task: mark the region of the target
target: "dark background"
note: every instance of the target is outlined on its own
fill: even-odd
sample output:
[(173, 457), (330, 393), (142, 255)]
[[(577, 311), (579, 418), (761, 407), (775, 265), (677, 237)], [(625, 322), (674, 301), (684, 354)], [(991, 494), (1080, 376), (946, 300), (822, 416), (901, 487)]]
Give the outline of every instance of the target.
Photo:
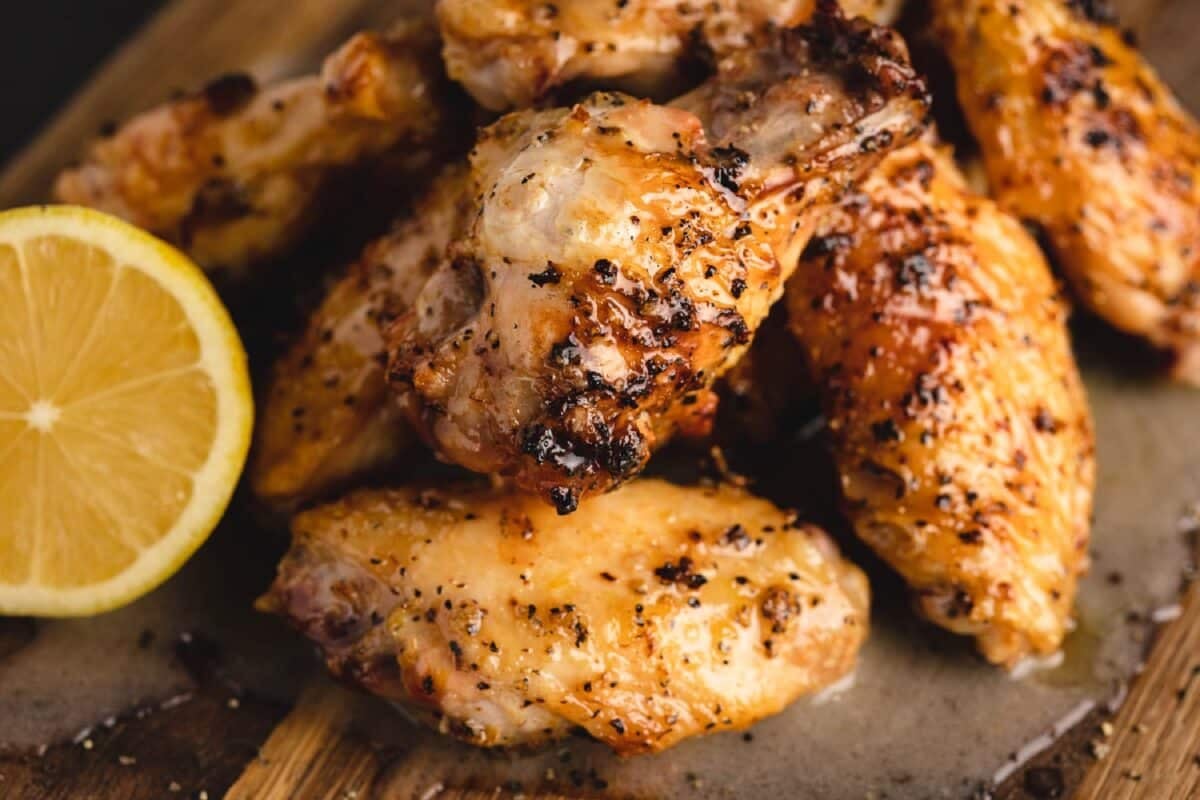
[(3, 44), (0, 48), (0, 83), (6, 100), (0, 123), (0, 163), (6, 162), (14, 156), (106, 57), (157, 10), (165, 4), (166, 0), (9, 0), (5, 13)]

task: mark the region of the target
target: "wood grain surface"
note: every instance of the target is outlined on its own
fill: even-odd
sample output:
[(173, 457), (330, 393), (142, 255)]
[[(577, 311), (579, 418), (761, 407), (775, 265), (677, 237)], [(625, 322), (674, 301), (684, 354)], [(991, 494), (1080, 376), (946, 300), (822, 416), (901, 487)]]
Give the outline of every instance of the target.
[(326, 683), (318, 682), (306, 689), (299, 698), (294, 709), (271, 734), (255, 758), (228, 792), (228, 800), (283, 800), (287, 798), (325, 795), (365, 797), (380, 769), (379, 759), (369, 746), (346, 732), (351, 721), (350, 712), (339, 693)]
[(156, 707), (135, 710), (122, 718), (105, 720), (69, 743), (50, 747), (46, 751), (0, 757), (0, 798), (7, 800), (77, 800), (81, 798), (199, 798), (203, 793), (215, 800), (235, 781), (258, 751), (260, 744), (287, 711), (283, 707), (237, 696), (218, 686), (208, 686), (165, 711)]
[[(349, 715), (340, 690), (320, 680), (304, 691), (290, 712), (274, 704), (236, 697), (217, 687), (207, 687), (172, 712), (116, 720), (77, 742), (51, 747), (41, 755), (0, 756), (0, 798), (219, 796), (226, 792), (237, 800), (370, 797), (388, 760), (349, 729)], [(299, 64), (310, 64), (352, 30), (388, 19), (402, 3), (385, 0), (261, 0), (175, 0), (95, 75), (26, 150), (0, 174), (0, 207), (44, 200), (52, 177), (107, 120), (124, 118), (211, 74), (213, 65), (250, 71), (263, 80), (296, 71)], [(1200, 587), (1192, 586), (1180, 618), (1163, 628), (1148, 664), (1113, 720), (1114, 730), (1103, 729), (1104, 748), (1075, 795), (1082, 798), (1176, 800), (1200, 797)], [(1194, 107), (1200, 99), (1200, 3), (1195, 0), (1127, 0), (1119, 5), (1128, 23), (1157, 42), (1156, 60)], [(0, 656), (25, 636), (19, 622), (0, 621)], [(424, 789), (429, 798), (504, 797), (504, 789), (474, 794), (436, 786)], [(388, 788), (405, 787), (404, 775), (390, 774)], [(1004, 796), (1021, 797), (1021, 786)], [(1079, 741), (1095, 742), (1085, 730)]]
[(1086, 776), (1078, 791), (1079, 797), (1109, 800), (1132, 800), (1136, 798), (1153, 798), (1157, 800), (1194, 800), (1200, 797), (1200, 612), (1200, 583), (1193, 583), (1185, 603), (1188, 613), (1162, 632), (1154, 648), (1154, 655), (1113, 722), (1114, 732), (1108, 745), (1111, 749)]

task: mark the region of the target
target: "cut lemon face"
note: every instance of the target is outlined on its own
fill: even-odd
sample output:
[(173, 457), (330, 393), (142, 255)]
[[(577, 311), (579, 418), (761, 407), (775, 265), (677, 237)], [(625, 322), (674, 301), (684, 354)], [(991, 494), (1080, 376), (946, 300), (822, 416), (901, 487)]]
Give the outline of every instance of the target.
[(226, 508), (246, 458), (254, 412), (244, 350), (229, 315), (201, 271), (178, 251), (128, 224), (95, 211), (70, 207), (38, 207), (0, 213), (0, 470), (0, 614), (67, 616), (98, 613), (134, 600), (170, 576), (207, 537)]

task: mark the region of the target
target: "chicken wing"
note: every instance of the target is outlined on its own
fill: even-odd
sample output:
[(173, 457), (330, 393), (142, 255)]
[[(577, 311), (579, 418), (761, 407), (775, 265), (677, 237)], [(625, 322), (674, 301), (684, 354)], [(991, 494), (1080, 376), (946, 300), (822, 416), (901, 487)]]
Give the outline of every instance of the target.
[(848, 673), (867, 631), (868, 589), (863, 573), (843, 560), (827, 535), (764, 501), (732, 488), (685, 488), (646, 479), (594, 500), (566, 520), (532, 498), (485, 489), (367, 491), (296, 517), (292, 546), (260, 608), (281, 614), (321, 647), (333, 674), (407, 708), (439, 729), (479, 746), (533, 745), (559, 737), (578, 727), (624, 754), (662, 750), (690, 736), (744, 727)]
[(449, 242), (465, 228), (468, 202), (466, 166), (447, 167), (409, 217), (398, 223), (391, 232), (370, 244), (315, 311), (304, 333), (274, 368), (257, 432), (256, 452), (250, 475), (255, 493), (274, 505), (289, 506), (391, 462), (412, 442), (412, 434), (387, 388), (385, 377), (386, 356), (380, 325), (408, 308), (443, 256)]
[(1078, 577), (1086, 568), (1094, 468), (1092, 427), (1083, 388), (1070, 351), (1065, 307), (1040, 250), (1021, 225), (988, 200), (971, 195), (950, 157), (924, 142), (893, 153), (809, 243), (785, 293), (790, 326), (806, 351), (824, 405), (846, 511), (858, 534), (907, 579), (924, 614), (942, 627), (974, 637), (988, 660), (1010, 665), (1026, 654), (1052, 652), (1060, 646), (1069, 622)]
[(281, 252), (307, 228), (327, 180), (337, 172), (391, 152), (430, 146), (442, 127), (445, 84), (438, 57), (438, 42), (427, 26), (405, 24), (384, 35), (361, 32), (327, 58), (320, 76), (301, 78), (259, 91), (251, 79), (242, 75), (220, 78), (200, 92), (139, 115), (111, 135), (94, 143), (82, 165), (63, 172), (56, 181), (55, 194), (59, 201), (95, 207), (122, 217), (182, 247), (205, 267), (237, 271)]
[(1121, 330), (1140, 336), (1174, 356), (1179, 377), (1200, 384), (1200, 128), (1101, 10), (1103, 3), (1056, 0), (936, 0), (936, 23), (956, 72), (960, 99), (974, 135), (979, 139), (994, 196), (1009, 211), (1040, 226), (1077, 295), (1091, 310)]
[[(686, 72), (687, 59), (696, 57), (697, 46), (723, 51), (742, 46), (765, 24), (788, 27), (804, 22), (812, 15), (816, 0), (714, 0), (695, 4), (670, 0), (558, 0), (552, 3), (536, 0), (439, 0), (436, 8), (444, 42), (444, 55), (450, 76), (462, 83), (481, 105), (496, 110), (528, 107), (568, 81), (604, 81), (640, 95), (667, 97)], [(843, 4), (850, 16), (864, 15), (885, 25), (897, 16), (900, 0), (846, 0)]]
[(774, 254), (803, 244), (816, 216), (850, 179), (920, 132), (926, 106), (925, 92), (892, 39), (871, 26), (824, 15), (819, 25), (775, 32), (765, 45), (680, 102), (709, 122), (709, 137), (696, 114), (615, 94), (596, 94), (573, 108), (511, 114), (484, 131), (472, 156), (475, 205), (467, 234), (454, 244), (414, 305), (389, 331), (390, 380), (400, 393), (408, 416), (443, 458), (476, 471), (503, 474), (569, 513), (586, 493), (606, 490), (636, 475), (687, 409), (743, 352), (781, 290), (785, 274)]

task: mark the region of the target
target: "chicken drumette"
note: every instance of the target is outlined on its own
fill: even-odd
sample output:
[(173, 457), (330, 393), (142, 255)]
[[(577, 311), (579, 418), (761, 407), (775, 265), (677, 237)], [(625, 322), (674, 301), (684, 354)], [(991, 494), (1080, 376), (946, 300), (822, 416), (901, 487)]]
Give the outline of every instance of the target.
[(260, 608), (282, 614), (321, 646), (332, 673), (411, 710), (443, 731), (480, 746), (532, 745), (563, 736), (578, 726), (623, 754), (661, 750), (689, 736), (744, 727), (848, 673), (867, 630), (868, 589), (863, 573), (842, 560), (826, 535), (765, 502), (732, 488), (684, 488), (645, 479), (592, 500), (571, 517), (561, 518), (534, 498), (485, 489), (367, 491), (296, 517), (293, 544)]
[(894, 152), (808, 243), (786, 293), (790, 326), (805, 350), (824, 405), (847, 513), (858, 534), (907, 579), (925, 616), (950, 630), (973, 636), (989, 661), (1011, 665), (1024, 655), (1056, 651), (1068, 628), (1078, 576), (1086, 569), (1094, 467), (1092, 428), (1083, 388), (1070, 350), (1064, 304), (1040, 250), (1020, 224), (989, 200), (971, 195), (950, 157), (925, 142)]
[(54, 193), (60, 201), (94, 207), (122, 217), (182, 247), (203, 266), (237, 271), (280, 253), (306, 230), (330, 176), (391, 152), (410, 156), (414, 149), (432, 148), (443, 126), (446, 81), (438, 57), (438, 41), (427, 25), (401, 24), (386, 34), (360, 33), (327, 58), (321, 73), (260, 90), (249, 77), (237, 75), (216, 80), (202, 91), (137, 116), (108, 137), (94, 142), (82, 165), (66, 170), (58, 179)]
[[(553, 4), (539, 0), (439, 0), (436, 9), (445, 45), (444, 55), (450, 75), (464, 85), (481, 105), (496, 110), (527, 107), (570, 81), (615, 83), (636, 94), (666, 96), (686, 74), (688, 61), (702, 61), (706, 52), (722, 52), (748, 45), (767, 24), (786, 28), (809, 20), (817, 0), (709, 0), (693, 3), (670, 0), (556, 0)], [(865, 16), (883, 25), (898, 14), (900, 0), (847, 0), (843, 4), (848, 16)]]
[(1094, 312), (1122, 330), (1140, 336), (1175, 356), (1177, 376), (1200, 383), (1200, 127), (1181, 107), (1151, 69), (1102, 12), (1103, 3), (1052, 0), (936, 0), (935, 21), (955, 70), (961, 104), (981, 146), (993, 194), (1008, 211), (1040, 226), (1078, 297)]
[(550, 499), (562, 513), (573, 511), (582, 495), (611, 488), (639, 473), (654, 448), (744, 350), (781, 290), (783, 280), (818, 216), (849, 182), (922, 130), (926, 106), (924, 87), (913, 73), (896, 38), (865, 23), (822, 13), (814, 25), (776, 32), (672, 108), (613, 94), (596, 94), (573, 108), (511, 114), (483, 132), (471, 159), (474, 202), (468, 232), (455, 243), (414, 304), (389, 331), (390, 378), (414, 424), (443, 458), (475, 470), (512, 476), (520, 488)]

